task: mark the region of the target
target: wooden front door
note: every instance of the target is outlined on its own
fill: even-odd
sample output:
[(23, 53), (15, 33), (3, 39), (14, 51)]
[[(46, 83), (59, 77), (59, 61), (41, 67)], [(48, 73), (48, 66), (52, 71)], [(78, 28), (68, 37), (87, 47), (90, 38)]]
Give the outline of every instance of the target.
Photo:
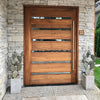
[(77, 81), (77, 71), (78, 71), (77, 67), (77, 63), (78, 51), (77, 47), (78, 41), (77, 43), (78, 37), (77, 33), (78, 13), (77, 8), (73, 7), (65, 7), (43, 6), (25, 6), (24, 11), (25, 14), (24, 19), (24, 65), (24, 81), (25, 85), (38, 85), (55, 84), (59, 84), (76, 83)]

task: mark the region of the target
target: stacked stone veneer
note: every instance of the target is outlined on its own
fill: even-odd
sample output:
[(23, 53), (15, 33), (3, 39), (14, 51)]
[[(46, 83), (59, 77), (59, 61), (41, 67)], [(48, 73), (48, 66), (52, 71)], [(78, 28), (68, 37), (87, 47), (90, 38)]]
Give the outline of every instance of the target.
[[(85, 52), (86, 51), (81, 49), (83, 48), (84, 49), (88, 49), (90, 46), (90, 48), (93, 54), (94, 50), (94, 6), (95, 8), (94, 4), (94, 0), (84, 0), (86, 1), (82, 0), (8, 0), (8, 9), (7, 7), (8, 11), (8, 48), (9, 56), (11, 56), (12, 52), (16, 51), (21, 52), (23, 51), (24, 41), (23, 43), (24, 30), (23, 32), (24, 28), (24, 21), (23, 17), (24, 19), (23, 5), (27, 4), (40, 5), (48, 5), (65, 6), (79, 6), (79, 30), (84, 30), (84, 35), (79, 35), (79, 82), (81, 79), (81, 73), (83, 66), (82, 68), (82, 64), (81, 61), (83, 52)], [(20, 73), (20, 74), (22, 78), (23, 79), (23, 68), (21, 72)], [(23, 80), (22, 81), (23, 84)]]
[(7, 45), (8, 47), (7, 42), (7, 0), (0, 0), (0, 100), (2, 99), (6, 91), (6, 89), (7, 83), (6, 85), (7, 81), (7, 74), (6, 70), (7, 68), (6, 64), (7, 58)]

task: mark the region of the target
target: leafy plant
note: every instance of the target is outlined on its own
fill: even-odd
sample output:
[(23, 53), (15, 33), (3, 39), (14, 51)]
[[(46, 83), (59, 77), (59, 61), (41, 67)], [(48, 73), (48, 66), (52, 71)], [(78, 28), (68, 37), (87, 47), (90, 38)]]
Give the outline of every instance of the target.
[(94, 62), (95, 58), (94, 55), (91, 54), (90, 50), (89, 50), (85, 53), (87, 54), (83, 54), (83, 58), (82, 61), (85, 71), (84, 73), (87, 75), (90, 75), (91, 70), (94, 68)]
[(22, 62), (23, 52), (20, 54), (19, 54), (16, 52), (15, 51), (9, 59), (7, 63), (9, 71), (11, 71), (11, 76), (9, 77), (13, 78), (17, 78), (19, 75), (19, 71), (21, 70), (22, 66)]

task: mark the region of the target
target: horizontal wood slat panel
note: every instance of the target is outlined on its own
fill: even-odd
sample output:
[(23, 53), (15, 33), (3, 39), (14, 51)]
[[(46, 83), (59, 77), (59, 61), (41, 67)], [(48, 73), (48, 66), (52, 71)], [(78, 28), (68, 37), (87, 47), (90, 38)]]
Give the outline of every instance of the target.
[(31, 35), (32, 39), (71, 39), (72, 35), (71, 37), (72, 33), (71, 35), (71, 30), (64, 30), (66, 31), (60, 30), (31, 30)]
[(35, 84), (37, 85), (42, 84), (60, 84), (71, 83), (71, 74), (61, 74), (59, 75), (31, 75), (30, 84), (36, 85)]
[(47, 64), (49, 63), (45, 64), (31, 64), (31, 72), (35, 73), (48, 72), (71, 72), (71, 63), (56, 63), (58, 64), (52, 63)]
[[(52, 6), (40, 6), (36, 5), (32, 6), (33, 5), (28, 5), (23, 7), (25, 7), (25, 17), (26, 19), (24, 21), (25, 25), (24, 30), (25, 28), (25, 34), (24, 40), (26, 41), (25, 44), (26, 52), (24, 53), (25, 55), (26, 60), (24, 66), (25, 64), (25, 73), (24, 71), (25, 77), (25, 85), (37, 85), (56, 84), (60, 84), (75, 83), (78, 81), (76, 80), (78, 73), (78, 67), (75, 67), (79, 64), (75, 63), (79, 60), (76, 60), (78, 52), (75, 52), (73, 56), (72, 49), (73, 51), (72, 45), (74, 44), (74, 49), (78, 51), (77, 47), (78, 43), (77, 44), (78, 38), (78, 13), (78, 7)], [(72, 64), (74, 61), (74, 70), (72, 70)], [(74, 37), (74, 42), (73, 44), (72, 41), (72, 37)], [(73, 36), (72, 32), (74, 27), (74, 36)], [(73, 21), (75, 22), (73, 28)], [(74, 56), (74, 59), (71, 58)], [(77, 20), (76, 18), (77, 16)]]
[(71, 50), (72, 47), (71, 42), (72, 41), (35, 41), (33, 42), (32, 43), (32, 50)]
[(31, 20), (32, 28), (71, 28), (72, 26), (72, 20), (71, 19), (69, 20), (64, 20), (50, 19), (33, 19)]
[(33, 53), (32, 53), (31, 57), (32, 57), (31, 61), (33, 62), (36, 61), (71, 61), (71, 56), (72, 56), (70, 52), (35, 52)]
[[(72, 17), (72, 12), (73, 10), (69, 8), (70, 9), (66, 8), (68, 9), (64, 8), (33, 8), (32, 12), (32, 16), (36, 16), (45, 17), (43, 16), (48, 17)], [(41, 9), (41, 10), (40, 11), (40, 9)]]

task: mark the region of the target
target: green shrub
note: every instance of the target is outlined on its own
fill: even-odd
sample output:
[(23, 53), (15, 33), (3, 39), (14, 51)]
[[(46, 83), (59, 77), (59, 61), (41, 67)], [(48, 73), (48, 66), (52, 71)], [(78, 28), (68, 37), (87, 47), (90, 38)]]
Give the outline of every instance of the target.
[(96, 26), (95, 35), (95, 50), (97, 57), (100, 57), (100, 14), (99, 14)]
[(95, 64), (100, 64), (100, 59), (95, 59)]

